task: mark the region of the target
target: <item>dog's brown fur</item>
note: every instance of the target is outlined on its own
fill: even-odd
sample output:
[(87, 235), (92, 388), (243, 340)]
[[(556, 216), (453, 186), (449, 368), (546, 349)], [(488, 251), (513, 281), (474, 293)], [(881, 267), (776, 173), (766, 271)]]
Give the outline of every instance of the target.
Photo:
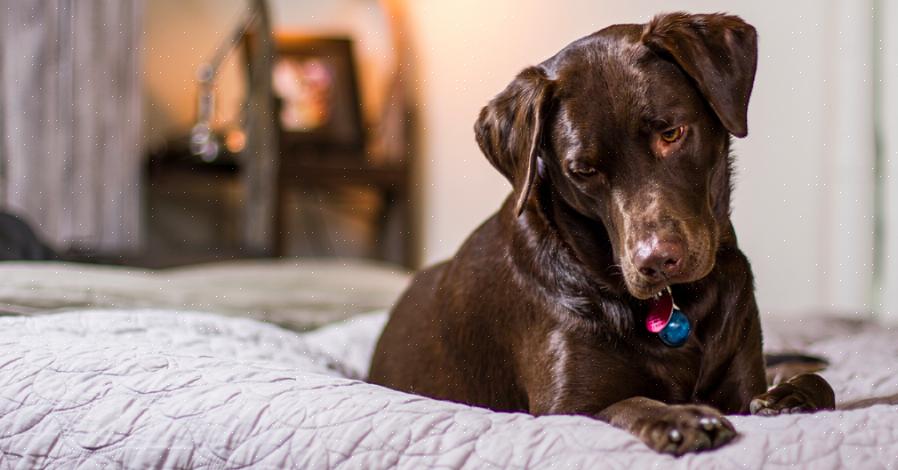
[[(475, 127), (477, 141), (490, 162), (512, 183), (513, 193), (498, 212), (475, 231), (451, 260), (420, 272), (393, 311), (375, 352), (369, 380), (400, 390), (500, 410), (589, 415), (628, 430), (657, 450), (676, 454), (719, 447), (737, 434), (721, 413), (771, 414), (833, 408), (832, 388), (816, 375), (802, 375), (767, 392), (759, 321), (749, 263), (737, 245), (729, 214), (731, 187), (730, 135), (747, 135), (747, 108), (755, 73), (757, 50), (755, 29), (736, 16), (673, 14), (659, 16), (646, 25), (614, 25), (575, 42), (538, 66), (527, 68), (482, 111)], [(684, 347), (670, 348), (643, 327), (648, 299), (668, 286), (695, 329)]]

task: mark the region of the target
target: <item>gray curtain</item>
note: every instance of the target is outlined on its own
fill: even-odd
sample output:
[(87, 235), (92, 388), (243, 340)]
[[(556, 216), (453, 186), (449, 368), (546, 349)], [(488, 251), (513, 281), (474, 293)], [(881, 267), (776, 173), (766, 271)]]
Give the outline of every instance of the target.
[(0, 208), (24, 216), (46, 240), (59, 249), (76, 248), (98, 252), (115, 253), (137, 249), (140, 243), (141, 225), (141, 81), (140, 58), (142, 0), (0, 0), (0, 172)]

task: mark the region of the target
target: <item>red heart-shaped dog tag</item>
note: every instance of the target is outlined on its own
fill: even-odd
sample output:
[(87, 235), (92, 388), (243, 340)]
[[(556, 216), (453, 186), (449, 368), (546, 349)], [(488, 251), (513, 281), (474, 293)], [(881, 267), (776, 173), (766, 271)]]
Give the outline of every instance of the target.
[(658, 333), (669, 323), (673, 309), (673, 301), (669, 291), (664, 291), (660, 296), (651, 300), (648, 314), (646, 318), (646, 328), (653, 333)]

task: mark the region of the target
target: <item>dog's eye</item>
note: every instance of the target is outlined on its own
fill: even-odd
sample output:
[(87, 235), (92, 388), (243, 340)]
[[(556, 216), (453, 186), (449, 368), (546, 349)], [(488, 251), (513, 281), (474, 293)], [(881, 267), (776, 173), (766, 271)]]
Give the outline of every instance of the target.
[(584, 166), (570, 166), (570, 172), (575, 175), (580, 176), (591, 176), (597, 173), (596, 168)]
[(669, 144), (674, 143), (680, 140), (683, 136), (685, 131), (684, 126), (679, 126), (674, 128), (669, 129), (660, 133), (660, 136), (663, 141)]

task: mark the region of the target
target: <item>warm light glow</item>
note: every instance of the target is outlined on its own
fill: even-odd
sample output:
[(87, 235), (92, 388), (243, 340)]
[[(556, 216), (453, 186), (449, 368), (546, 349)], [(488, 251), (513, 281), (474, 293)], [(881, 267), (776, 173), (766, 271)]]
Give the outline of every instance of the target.
[(246, 135), (242, 130), (238, 129), (234, 129), (227, 132), (225, 139), (225, 145), (228, 150), (232, 153), (237, 153), (243, 150), (245, 146), (246, 142)]

